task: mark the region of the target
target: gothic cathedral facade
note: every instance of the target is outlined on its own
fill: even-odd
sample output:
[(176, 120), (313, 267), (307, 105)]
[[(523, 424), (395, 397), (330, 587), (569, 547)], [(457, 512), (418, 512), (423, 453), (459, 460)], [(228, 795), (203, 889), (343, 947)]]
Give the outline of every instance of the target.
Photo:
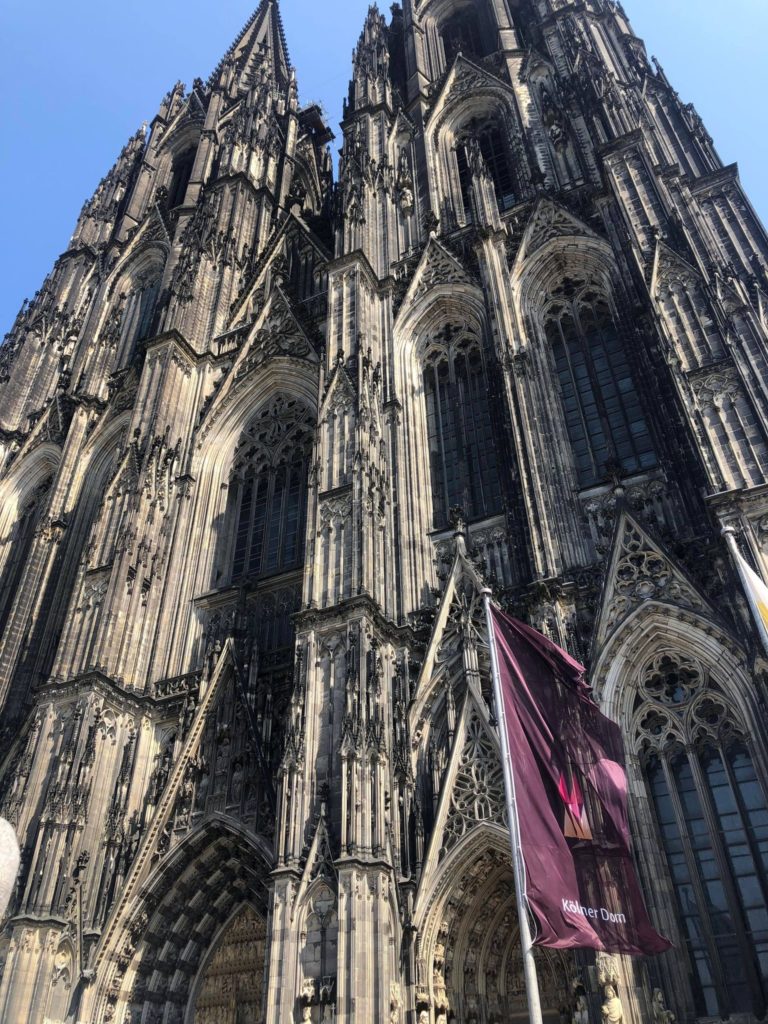
[(617, 987), (627, 1023), (763, 1018), (768, 990), (768, 662), (751, 620), (724, 530), (758, 572), (768, 571), (768, 240), (731, 167), (723, 165), (696, 110), (681, 100), (614, 0), (404, 0), (387, 18), (371, 7), (355, 52), (335, 175), (323, 111), (299, 103), (276, 0), (263, 1), (210, 78), (172, 88), (148, 129), (135, 134), (83, 210), (69, 245), (0, 348), (0, 809), (19, 835), (23, 865), (0, 943), (0, 1018), (7, 1024), (320, 1024), (504, 1024), (527, 1019), (481, 590), (585, 661), (597, 700), (625, 731), (635, 852), (651, 915), (675, 949), (651, 961), (541, 950), (537, 955), (546, 1021), (598, 1024), (604, 985)]

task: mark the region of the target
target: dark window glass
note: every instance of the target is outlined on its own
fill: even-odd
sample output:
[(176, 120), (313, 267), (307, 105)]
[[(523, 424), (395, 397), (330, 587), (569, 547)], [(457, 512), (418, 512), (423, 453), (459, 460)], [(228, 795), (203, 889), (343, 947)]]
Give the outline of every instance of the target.
[(184, 200), (193, 169), (195, 158), (195, 150), (189, 150), (180, 156), (174, 161), (171, 182), (168, 194), (169, 207), (172, 209), (177, 206), (182, 204)]
[[(768, 868), (768, 807), (748, 750), (736, 743), (725, 753), (711, 744), (694, 754), (681, 753), (669, 759), (667, 773), (659, 757), (653, 757), (646, 766), (646, 776), (677, 900), (679, 915), (694, 974), (692, 981), (698, 1015), (711, 1016), (753, 1012), (755, 996), (747, 972), (744, 943), (747, 939), (753, 961), (765, 987), (768, 977), (768, 895), (766, 872)], [(713, 970), (712, 955), (716, 957), (717, 971)]]
[(439, 528), (447, 524), (450, 508), (459, 506), (470, 520), (483, 518), (499, 511), (501, 507), (500, 485), (488, 395), (488, 386), (481, 354), (477, 346), (450, 346), (430, 360), (424, 370), (424, 382), (428, 443), (431, 473), (434, 525)]
[[(495, 122), (480, 127), (472, 126), (471, 138), (476, 139), (484, 162), (493, 183), (498, 206), (502, 212), (514, 206), (516, 201), (512, 163), (502, 130)], [(472, 174), (467, 153), (467, 141), (459, 141), (456, 149), (460, 189), (467, 223), (474, 222), (474, 210), (472, 202)]]
[(241, 482), (233, 564), (233, 579), (243, 576), (258, 577), (297, 568), (303, 560), (308, 468), (307, 458), (303, 458), (288, 464), (266, 468), (254, 475), (249, 475)]
[(460, 12), (445, 22), (441, 30), (446, 62), (447, 66), (451, 64), (459, 53), (470, 58), (485, 57), (487, 50), (484, 43), (477, 10), (474, 9)]
[(508, 152), (501, 130), (498, 126), (493, 125), (482, 130), (479, 135), (480, 148), (487, 167), (494, 183), (499, 208), (503, 211), (512, 207), (515, 203), (514, 184)]
[(566, 427), (571, 443), (579, 484), (583, 486), (597, 482), (605, 477), (612, 466), (628, 474), (656, 466), (656, 458), (650, 434), (624, 348), (606, 303), (599, 302), (592, 306), (580, 306), (576, 312), (570, 307), (548, 324), (547, 332), (560, 385)]
[(9, 539), (8, 554), (5, 564), (0, 574), (0, 638), (11, 614), (15, 596), (25, 565), (30, 553), (41, 510), (52, 481), (49, 480), (40, 488), (32, 499), (28, 500), (22, 509)]

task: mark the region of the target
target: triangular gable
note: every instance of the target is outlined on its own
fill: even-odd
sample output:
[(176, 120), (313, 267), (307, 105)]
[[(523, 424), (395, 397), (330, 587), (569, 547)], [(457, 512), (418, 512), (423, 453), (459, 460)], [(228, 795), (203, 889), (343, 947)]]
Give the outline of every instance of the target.
[(299, 236), (303, 242), (311, 246), (317, 254), (319, 263), (330, 260), (330, 254), (302, 219), (293, 212), (290, 212), (269, 240), (241, 294), (232, 308), (227, 327), (232, 328), (242, 322), (255, 292), (262, 286), (265, 273), (274, 260), (284, 257), (291, 241)]
[(490, 91), (498, 92), (500, 90), (515, 95), (510, 85), (488, 71), (473, 63), (461, 54), (459, 54), (450, 70), (426, 119), (426, 125), (430, 125), (440, 118), (451, 104), (467, 96)]
[(234, 379), (238, 380), (269, 359), (282, 356), (317, 361), (317, 355), (304, 327), (298, 318), (289, 299), (279, 284), (275, 283), (259, 316), (246, 338), (232, 371)]
[(307, 891), (319, 878), (333, 889), (337, 888), (338, 878), (333, 855), (330, 826), (327, 817), (326, 803), (323, 799), (320, 813), (304, 867), (300, 884), (293, 906), (294, 911), (300, 906)]
[(554, 74), (556, 70), (552, 62), (536, 49), (531, 49), (527, 52), (520, 70), (520, 79), (524, 81), (528, 81), (533, 73), (537, 70), (542, 68), (549, 72)]
[(275, 282), (264, 306), (254, 324), (249, 328), (245, 339), (234, 363), (205, 413), (200, 429), (204, 432), (217, 416), (233, 391), (248, 377), (270, 360), (278, 358), (300, 359), (318, 363), (318, 355), (303, 326), (293, 310), (292, 304), (279, 285)]
[(477, 288), (477, 284), (470, 276), (455, 256), (435, 237), (431, 237), (427, 244), (408, 287), (400, 308), (400, 315), (404, 315), (429, 292), (438, 286), (455, 285)]
[(545, 198), (538, 203), (532, 214), (525, 230), (516, 260), (521, 261), (533, 254), (553, 239), (560, 237), (589, 237), (593, 239), (599, 239), (598, 235), (586, 224), (563, 207), (551, 200)]
[(344, 365), (343, 358), (339, 358), (336, 363), (329, 379), (324, 396), (321, 403), (320, 419), (321, 423), (330, 411), (354, 407), (357, 396), (354, 386)]
[(142, 446), (138, 438), (133, 438), (122, 453), (106, 491), (104, 503), (125, 493), (131, 493), (137, 489), (143, 458)]
[(399, 108), (389, 133), (388, 140), (389, 142), (403, 135), (411, 137), (416, 133), (415, 125), (403, 110)]
[(606, 642), (627, 619), (644, 603), (651, 601), (689, 610), (716, 618), (714, 609), (686, 574), (664, 550), (627, 512), (623, 511), (618, 519), (611, 554), (604, 581), (600, 610), (593, 638), (593, 661)]
[(181, 788), (200, 747), (209, 713), (217, 701), (223, 684), (236, 669), (233, 639), (227, 639), (210, 677), (201, 687), (201, 696), (178, 756), (173, 766), (154, 813), (146, 828), (118, 899), (114, 903), (94, 954), (94, 967), (100, 966), (113, 943), (120, 943), (121, 932), (127, 920), (127, 911), (140, 889), (151, 873), (163, 831), (172, 817)]
[(467, 691), (457, 726), (448, 763), (443, 777), (434, 826), (431, 834), (421, 878), (428, 881), (434, 877), (434, 869), (462, 840), (481, 824), (494, 824), (508, 829), (501, 750), (498, 736), (491, 724), (487, 705), (470, 687)]
[(675, 277), (699, 284), (703, 283), (701, 276), (697, 269), (660, 239), (655, 251), (651, 280), (651, 292), (654, 296), (657, 290), (668, 277)]
[(484, 584), (478, 572), (467, 556), (464, 536), (460, 532), (456, 537), (456, 555), (438, 609), (430, 641), (428, 645), (416, 685), (416, 698), (409, 712), (411, 735), (417, 735), (422, 731), (427, 708), (431, 703), (435, 689), (440, 683), (447, 661), (445, 655), (449, 640), (451, 614), (459, 606), (470, 624), (481, 610)]

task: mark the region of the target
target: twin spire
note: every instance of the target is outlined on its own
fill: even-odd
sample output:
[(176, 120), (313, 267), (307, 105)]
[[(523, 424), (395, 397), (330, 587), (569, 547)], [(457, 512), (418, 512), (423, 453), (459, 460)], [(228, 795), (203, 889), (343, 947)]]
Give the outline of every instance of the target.
[(291, 78), (291, 68), (283, 24), (277, 0), (262, 0), (214, 71), (209, 81), (213, 85), (226, 63), (234, 62), (241, 70), (254, 69), (267, 61), (271, 65), (276, 80), (281, 84), (286, 84)]

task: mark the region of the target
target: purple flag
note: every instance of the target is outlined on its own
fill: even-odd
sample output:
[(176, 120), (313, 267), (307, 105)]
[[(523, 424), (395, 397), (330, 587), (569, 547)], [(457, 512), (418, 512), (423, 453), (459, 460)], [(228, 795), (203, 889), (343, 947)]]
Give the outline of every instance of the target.
[(516, 795), (527, 899), (538, 926), (535, 944), (555, 948), (588, 948), (635, 955), (653, 955), (670, 948), (670, 943), (655, 931), (648, 916), (631, 855), (623, 745), (619, 727), (603, 715), (591, 697), (583, 666), (541, 634), (498, 610), (492, 609), (510, 754), (516, 781)]

